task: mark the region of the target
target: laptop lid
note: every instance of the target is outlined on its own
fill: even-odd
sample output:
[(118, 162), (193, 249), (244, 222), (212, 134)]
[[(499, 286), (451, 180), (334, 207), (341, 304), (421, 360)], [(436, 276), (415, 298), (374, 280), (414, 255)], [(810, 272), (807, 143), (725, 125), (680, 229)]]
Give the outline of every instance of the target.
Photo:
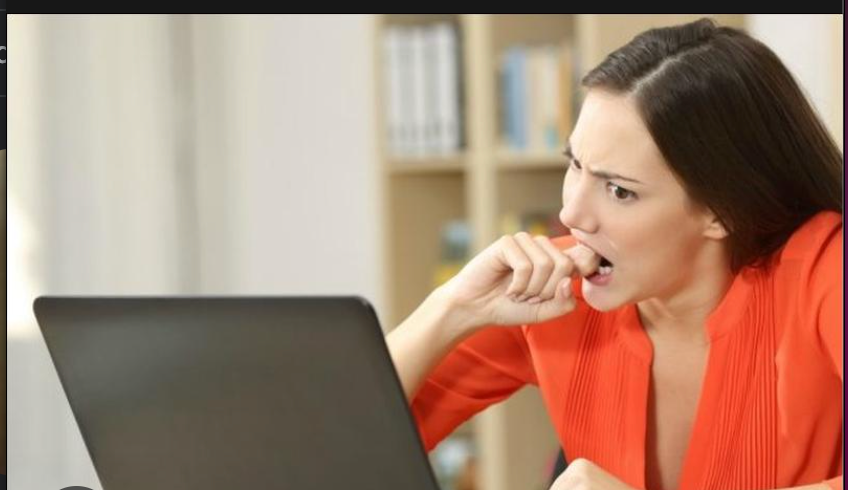
[(405, 399), (373, 308), (361, 297), (37, 297), (33, 308), (49, 351), (104, 490), (194, 489), (205, 490), (244, 488), (281, 489), (367, 489), (386, 488), (434, 490), (438, 488)]

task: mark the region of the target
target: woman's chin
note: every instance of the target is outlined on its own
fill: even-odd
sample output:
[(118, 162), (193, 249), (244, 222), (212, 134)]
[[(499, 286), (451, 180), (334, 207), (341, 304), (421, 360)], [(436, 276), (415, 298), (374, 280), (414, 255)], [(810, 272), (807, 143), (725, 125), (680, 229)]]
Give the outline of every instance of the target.
[(582, 292), (585, 302), (594, 309), (598, 311), (604, 312), (613, 310), (625, 304), (622, 297), (618, 294), (613, 293), (613, 291), (606, 286), (600, 287), (594, 285), (585, 280), (582, 282)]

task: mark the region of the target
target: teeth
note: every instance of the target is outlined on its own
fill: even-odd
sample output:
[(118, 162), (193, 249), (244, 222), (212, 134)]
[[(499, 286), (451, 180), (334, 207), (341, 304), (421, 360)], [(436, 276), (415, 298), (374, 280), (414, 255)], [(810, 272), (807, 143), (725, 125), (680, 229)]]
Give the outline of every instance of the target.
[(611, 273), (613, 268), (611, 267), (613, 266), (600, 266), (598, 270), (598, 274), (603, 275), (607, 275)]

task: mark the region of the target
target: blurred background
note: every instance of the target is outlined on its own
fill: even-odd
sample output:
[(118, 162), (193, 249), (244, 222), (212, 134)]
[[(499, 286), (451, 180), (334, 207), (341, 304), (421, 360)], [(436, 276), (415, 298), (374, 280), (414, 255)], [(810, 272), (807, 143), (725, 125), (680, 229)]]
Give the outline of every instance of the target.
[[(55, 16), (8, 15), (9, 80), (7, 180), (7, 471), (9, 488), (33, 490), (78, 485), (101, 488), (32, 315), (32, 298), (42, 294), (359, 294), (372, 301), (386, 331), (397, 325), (432, 289), (454, 273), (472, 254), (503, 232), (564, 233), (555, 220), (564, 165), (557, 151), (572, 125), (582, 97), (578, 79), (608, 53), (645, 28), (691, 20), (696, 16), (513, 15)], [(483, 411), (430, 455), (444, 490), (545, 488), (557, 446), (537, 395), (529, 388), (504, 405)], [(842, 147), (843, 95), (842, 15), (733, 15), (716, 17), (721, 22), (743, 28), (773, 48), (793, 72)]]

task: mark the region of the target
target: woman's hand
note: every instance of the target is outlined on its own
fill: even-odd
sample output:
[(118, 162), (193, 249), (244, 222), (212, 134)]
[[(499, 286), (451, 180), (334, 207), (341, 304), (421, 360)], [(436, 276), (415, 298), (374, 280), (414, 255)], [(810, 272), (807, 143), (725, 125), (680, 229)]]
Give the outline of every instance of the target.
[(486, 325), (515, 325), (540, 322), (566, 314), (575, 308), (576, 302), (571, 292), (570, 278), (577, 273), (586, 276), (596, 272), (601, 258), (586, 246), (578, 245), (566, 250), (558, 250), (546, 236), (533, 237), (524, 231), (513, 235), (505, 235), (477, 255), (454, 277), (440, 288), (451, 304), (455, 314), (464, 328), (473, 328)]
[(570, 463), (565, 470), (554, 482), (549, 490), (635, 490), (634, 488), (626, 484), (614, 476), (588, 460), (580, 458)]

